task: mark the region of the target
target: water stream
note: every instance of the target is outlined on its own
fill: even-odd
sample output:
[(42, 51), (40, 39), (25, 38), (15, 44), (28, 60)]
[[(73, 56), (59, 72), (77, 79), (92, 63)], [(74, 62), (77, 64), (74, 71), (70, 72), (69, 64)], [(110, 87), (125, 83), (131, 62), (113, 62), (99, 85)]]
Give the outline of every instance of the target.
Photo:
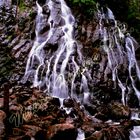
[[(40, 6), (37, 1), (38, 12), (36, 20), (36, 39), (29, 55), (29, 56), (26, 67), (25, 75), (25, 79), (26, 79), (30, 76), (34, 77), (33, 78), (33, 86), (41, 88), (45, 86), (45, 90), (46, 92), (51, 94), (51, 96), (62, 98), (67, 98), (71, 96), (74, 96), (74, 90), (75, 86), (74, 82), (80, 68), (81, 67), (77, 64), (80, 63), (80, 65), (82, 60), (81, 56), (81, 52), (79, 50), (78, 45), (76, 41), (73, 37), (74, 31), (73, 32), (73, 28), (75, 21), (75, 20), (70, 10), (67, 6), (65, 2), (62, 0), (60, 0), (58, 6), (57, 4), (58, 9), (54, 9), (55, 6), (56, 8), (56, 3), (50, 0), (46, 2), (48, 6), (50, 13), (50, 17), (45, 17), (47, 16), (43, 14), (43, 10), (41, 6)], [(56, 41), (58, 44), (56, 51), (46, 59), (45, 51), (44, 50), (47, 46), (53, 39), (53, 43)], [(42, 34), (41, 31), (44, 28), (46, 28), (46, 23), (48, 27), (48, 31)], [(70, 84), (71, 86), (69, 90), (67, 78), (68, 79), (69, 78), (71, 83)], [(86, 83), (83, 83), (86, 79), (86, 77), (84, 77), (82, 85), (84, 86), (86, 84), (86, 88), (88, 88)], [(56, 32), (59, 32), (55, 39), (53, 35), (57, 33)], [(74, 54), (77, 53), (78, 51), (78, 56), (75, 57)], [(77, 60), (75, 59), (78, 59), (78, 63), (76, 62)], [(46, 76), (41, 76), (44, 75)]]
[[(45, 13), (43, 8), (37, 1), (36, 3), (38, 11), (37, 10), (36, 25), (36, 38), (33, 46), (28, 57), (24, 79), (26, 81), (30, 78), (33, 82), (33, 86), (43, 90), (48, 94), (52, 95), (51, 96), (60, 98), (61, 102), (67, 98), (74, 98), (82, 103), (85, 103), (89, 101), (91, 90), (88, 82), (93, 80), (91, 71), (82, 63), (84, 58), (81, 51), (82, 45), (78, 43), (74, 37), (74, 29), (75, 19), (71, 12), (70, 8), (66, 4), (65, 0), (46, 0), (47, 11)], [(133, 89), (138, 99), (140, 100), (140, 92), (137, 88), (135, 83), (138, 78), (140, 81), (140, 70), (135, 57), (135, 52), (134, 39), (129, 35), (131, 34), (126, 34), (126, 27), (120, 28), (111, 10), (108, 7), (105, 12), (103, 8), (100, 9), (98, 9), (98, 15), (99, 23), (97, 28), (100, 35), (100, 39), (102, 43), (100, 46), (103, 49), (107, 56), (107, 67), (112, 75), (112, 80), (114, 84), (119, 86), (122, 92), (122, 103), (127, 106), (127, 96), (129, 89)], [(119, 76), (119, 72), (122, 68), (124, 69), (128, 69), (128, 79), (122, 81), (121, 77)], [(80, 84), (79, 86), (80, 94), (76, 91), (77, 85), (77, 77), (80, 77)], [(78, 137), (84, 137), (84, 135), (79, 129), (79, 133)], [(136, 128), (132, 131), (131, 138), (133, 134), (134, 135), (133, 131), (137, 132)], [(109, 71), (105, 71), (105, 75), (107, 75)], [(130, 80), (129, 84), (128, 85), (127, 80)], [(136, 134), (138, 138), (140, 134)], [(110, 26), (106, 26), (107, 23)], [(136, 76), (133, 75), (134, 72)], [(63, 103), (60, 104), (63, 106)]]

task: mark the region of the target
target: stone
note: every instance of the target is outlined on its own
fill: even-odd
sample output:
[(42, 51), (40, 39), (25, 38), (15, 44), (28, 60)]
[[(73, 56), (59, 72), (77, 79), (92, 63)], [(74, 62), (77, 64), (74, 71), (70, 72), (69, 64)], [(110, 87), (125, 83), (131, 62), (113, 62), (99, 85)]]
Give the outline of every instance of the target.
[(29, 98), (30, 100), (31, 95), (25, 92), (26, 93), (21, 93), (23, 94), (19, 95), (19, 97), (17, 97), (17, 102), (21, 104), (28, 100)]
[(0, 108), (3, 108), (4, 106), (4, 98), (0, 98)]
[(4, 111), (0, 110), (0, 135), (1, 137), (4, 133), (5, 128), (4, 124), (4, 120), (6, 117), (6, 115)]
[(125, 106), (121, 103), (117, 102), (113, 102), (109, 104), (110, 116), (113, 120), (126, 119), (130, 119), (130, 116), (131, 112), (128, 106)]
[(110, 114), (109, 110), (107, 106), (100, 106), (102, 107), (98, 107), (97, 110), (98, 111), (95, 115), (95, 118), (105, 121), (109, 120), (110, 118)]
[(74, 107), (74, 101), (71, 99), (64, 99), (64, 102), (63, 103), (65, 107), (70, 107), (68, 108), (73, 107)]
[(6, 115), (4, 111), (0, 110), (0, 122), (4, 122), (3, 121), (6, 117)]
[(42, 130), (38, 131), (35, 135), (35, 140), (48, 140), (47, 137), (47, 131)]
[(37, 0), (37, 1), (41, 6), (45, 4), (46, 2), (46, 0)]
[(12, 50), (12, 55), (16, 58), (20, 57), (21, 51), (23, 48), (23, 46), (24, 48), (27, 42), (27, 40), (25, 40), (19, 39), (21, 40)]
[(32, 137), (34, 137), (37, 132), (41, 130), (41, 128), (37, 126), (33, 125), (23, 125), (22, 128), (26, 133), (26, 135), (28, 135)]
[(23, 118), (25, 122), (29, 122), (32, 118), (33, 117), (33, 113), (30, 111), (25, 111), (27, 112), (23, 113)]
[(77, 131), (73, 124), (62, 123), (64, 124), (59, 124), (53, 125), (48, 128), (47, 135), (48, 139), (55, 140), (59, 140), (57, 139), (64, 140), (76, 140), (78, 132)]
[(25, 135), (25, 131), (19, 128), (13, 128), (12, 131), (12, 135), (14, 136), (18, 136)]

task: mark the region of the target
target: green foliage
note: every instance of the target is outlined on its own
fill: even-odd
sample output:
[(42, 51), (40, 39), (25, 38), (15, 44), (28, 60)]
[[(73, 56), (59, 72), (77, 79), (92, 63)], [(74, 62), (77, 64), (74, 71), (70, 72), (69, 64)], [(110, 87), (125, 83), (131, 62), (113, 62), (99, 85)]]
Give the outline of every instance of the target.
[(20, 11), (24, 11), (26, 8), (26, 6), (24, 0), (19, 0), (19, 7)]
[(94, 5), (92, 4), (96, 4), (95, 0), (70, 0), (74, 3), (79, 3), (88, 5), (90, 4)]
[(128, 16), (128, 19), (135, 18), (140, 18), (140, 12), (139, 14), (140, 9), (139, 5), (140, 6), (139, 0), (133, 0), (129, 2)]
[(96, 4), (97, 0), (70, 0), (68, 1), (72, 4), (71, 5), (75, 6), (80, 9), (82, 13), (86, 15), (88, 17), (93, 16), (94, 13), (96, 9)]
[(130, 27), (134, 29), (131, 33), (132, 36), (139, 42), (140, 42), (140, 4), (139, 0), (130, 0), (132, 1), (128, 0), (128, 6), (127, 19), (127, 23), (128, 23)]

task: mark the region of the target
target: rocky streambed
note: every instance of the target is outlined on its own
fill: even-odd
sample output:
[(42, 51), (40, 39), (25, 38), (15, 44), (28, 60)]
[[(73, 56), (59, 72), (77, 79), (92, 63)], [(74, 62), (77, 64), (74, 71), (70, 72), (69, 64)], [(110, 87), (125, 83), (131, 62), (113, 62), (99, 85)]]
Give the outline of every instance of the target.
[(7, 135), (9, 140), (19, 140), (26, 139), (45, 140), (54, 139), (52, 140), (64, 139), (75, 140), (82, 135), (84, 136), (78, 139), (88, 139), (86, 140), (95, 139), (112, 139), (116, 140), (121, 139), (129, 139), (130, 133), (134, 126), (140, 126), (140, 120), (132, 120), (130, 119), (132, 111), (129, 107), (125, 106), (118, 102), (114, 101), (107, 104), (103, 104), (94, 99), (93, 105), (85, 105), (85, 107), (91, 115), (87, 115), (87, 111), (86, 113), (83, 105), (83, 108), (79, 103), (74, 100), (68, 99), (63, 100), (63, 106), (59, 99), (44, 95), (42, 92), (36, 89), (32, 89), (28, 87), (21, 85), (23, 86), (15, 86), (15, 88), (10, 90), (9, 95), (9, 110), (6, 115), (5, 111), (4, 113), (5, 108), (2, 103), (3, 98), (1, 98), (1, 125), (0, 129), (1, 135), (1, 139), (4, 139)]

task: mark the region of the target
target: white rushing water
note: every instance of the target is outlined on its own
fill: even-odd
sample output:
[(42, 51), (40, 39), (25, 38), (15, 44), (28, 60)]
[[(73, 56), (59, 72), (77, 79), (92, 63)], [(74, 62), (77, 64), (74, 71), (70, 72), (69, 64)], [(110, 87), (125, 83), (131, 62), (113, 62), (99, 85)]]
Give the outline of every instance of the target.
[(85, 139), (85, 135), (84, 131), (83, 131), (80, 129), (78, 129), (78, 135), (76, 140), (84, 140)]
[(0, 6), (3, 5), (4, 1), (2, 0), (0, 0)]
[(3, 6), (10, 6), (11, 4), (11, 0), (0, 0), (0, 7)]
[[(55, 97), (64, 98), (62, 99), (67, 98), (70, 96), (74, 96), (75, 88), (75, 79), (77, 75), (80, 68), (81, 67), (77, 64), (76, 59), (73, 55), (75, 52), (78, 54), (79, 60), (80, 62), (82, 60), (80, 51), (77, 43), (73, 36), (74, 32), (74, 27), (75, 20), (71, 12), (69, 7), (66, 4), (64, 0), (59, 0), (59, 5), (56, 6), (56, 2), (50, 0), (45, 2), (48, 6), (50, 13), (49, 17), (47, 17), (43, 14), (43, 10), (41, 6), (36, 2), (38, 10), (38, 13), (36, 19), (36, 38), (33, 46), (30, 52), (29, 57), (27, 61), (26, 69), (24, 79), (25, 77), (25, 81), (30, 77), (32, 77), (33, 81), (33, 86), (41, 88), (45, 85), (46, 86), (46, 90), (45, 91)], [(55, 34), (58, 29), (59, 34), (57, 35), (62, 34), (59, 39), (58, 43), (58, 47), (56, 51), (50, 56), (49, 55), (46, 61), (46, 57), (44, 49), (54, 38), (54, 34)], [(40, 33), (46, 23), (49, 27), (49, 29), (46, 33), (42, 34)], [(71, 87), (69, 92), (68, 81), (67, 80), (69, 76), (71, 84), (70, 82)], [(86, 83), (82, 83), (82, 85), (86, 84), (86, 88), (88, 88)], [(86, 77), (84, 77), (84, 80), (86, 80)], [(68, 69), (68, 72), (65, 70)], [(71, 68), (67, 67), (71, 66)], [(69, 75), (71, 74), (71, 78)], [(41, 75), (45, 75), (44, 77)], [(58, 7), (58, 9), (55, 8)], [(71, 64), (68, 63), (70, 62)]]
[[(99, 29), (101, 37), (103, 44), (102, 46), (107, 55), (108, 59), (108, 67), (112, 72), (112, 81), (119, 84), (118, 85), (122, 91), (122, 101), (125, 106), (126, 104), (126, 90), (133, 88), (138, 99), (140, 99), (140, 92), (137, 88), (135, 84), (135, 79), (133, 78), (132, 69), (134, 70), (135, 68), (137, 77), (140, 81), (140, 69), (137, 63), (137, 61), (135, 55), (135, 51), (133, 38), (128, 34), (125, 35), (124, 32), (126, 31), (125, 27), (121, 30), (117, 24), (117, 20), (116, 22), (113, 14), (109, 8), (107, 8), (107, 16), (105, 16), (105, 13), (101, 11), (99, 11), (100, 22), (99, 23)], [(131, 81), (131, 85), (127, 85), (125, 81), (125, 83), (121, 81), (120, 77), (118, 75), (118, 70), (120, 70), (120, 66), (122, 65), (123, 66), (128, 65), (128, 67), (129, 77)], [(107, 22), (112, 21), (113, 21), (114, 24), (112, 26), (108, 27), (104, 26), (104, 20), (107, 20)], [(109, 17), (106, 19), (104, 18)], [(124, 40), (124, 42), (121, 41)]]
[[(130, 140), (139, 140), (140, 138), (140, 126), (134, 126), (133, 130), (131, 130), (130, 135)], [(131, 119), (134, 120), (140, 120), (140, 112), (136, 111), (132, 111)]]

